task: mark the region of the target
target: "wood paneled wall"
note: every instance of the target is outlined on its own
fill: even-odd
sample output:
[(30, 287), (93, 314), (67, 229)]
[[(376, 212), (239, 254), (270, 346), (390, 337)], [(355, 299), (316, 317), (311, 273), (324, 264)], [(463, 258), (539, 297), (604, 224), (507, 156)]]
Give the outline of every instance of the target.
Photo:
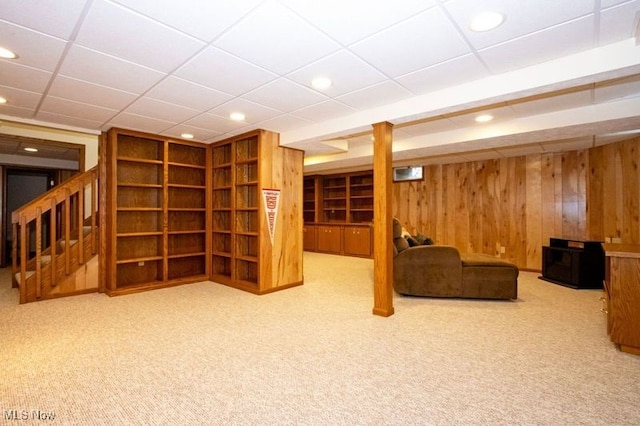
[(394, 183), (394, 215), (400, 219), (412, 234), (419, 232), (430, 237), (438, 244), (452, 245), (464, 252), (480, 252), (495, 255), (513, 262), (523, 269), (540, 270), (542, 258), (541, 247), (549, 243), (549, 237), (604, 240), (605, 236), (620, 236), (623, 243), (640, 243), (639, 206), (640, 192), (639, 151), (640, 138), (586, 150), (554, 153), (441, 165), (425, 166), (425, 180), (417, 182)]
[(622, 243), (635, 244), (640, 244), (640, 171), (638, 167), (640, 163), (640, 138), (629, 140), (591, 149), (588, 196), (589, 200), (587, 212), (588, 222), (588, 237), (595, 240), (605, 240), (605, 238), (620, 238)]

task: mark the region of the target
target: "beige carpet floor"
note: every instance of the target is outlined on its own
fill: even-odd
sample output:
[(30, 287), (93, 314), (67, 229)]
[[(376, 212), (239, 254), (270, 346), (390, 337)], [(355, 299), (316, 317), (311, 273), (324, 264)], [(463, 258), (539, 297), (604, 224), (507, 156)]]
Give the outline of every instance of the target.
[(305, 285), (268, 295), (257, 296), (209, 282), (111, 298), (98, 293), (21, 305), (5, 271), (0, 287), (0, 424), (19, 424), (8, 417), (25, 415), (27, 423), (38, 423), (37, 414), (53, 413), (55, 424), (74, 424), (407, 425), (640, 425), (640, 357), (619, 352), (606, 336), (605, 316), (601, 312), (600, 291), (570, 289), (539, 280), (536, 273), (521, 272), (518, 301), (489, 301), (395, 297), (395, 315), (388, 318), (373, 316), (372, 260), (305, 252)]

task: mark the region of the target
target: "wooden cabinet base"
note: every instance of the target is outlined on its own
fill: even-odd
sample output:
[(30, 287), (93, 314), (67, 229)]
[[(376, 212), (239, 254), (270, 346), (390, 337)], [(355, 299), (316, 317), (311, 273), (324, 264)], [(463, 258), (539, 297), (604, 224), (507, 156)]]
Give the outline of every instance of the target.
[(617, 345), (621, 351), (633, 354), (640, 355), (640, 313), (640, 245), (605, 244), (605, 283), (604, 287), (605, 293), (603, 299), (606, 304), (604, 310), (607, 314), (607, 328), (611, 341)]
[(373, 252), (372, 227), (368, 224), (325, 224), (305, 225), (308, 233), (313, 232), (315, 245), (309, 244), (305, 246), (305, 251), (314, 251), (331, 254), (360, 257), (372, 258)]
[(110, 290), (108, 289), (104, 292), (109, 296), (117, 296), (143, 292), (156, 289), (165, 288), (204, 281), (208, 281), (209, 277), (205, 274), (200, 276), (193, 276), (188, 279), (184, 279), (161, 282), (153, 282), (137, 285), (133, 285), (129, 287), (121, 287), (115, 290)]
[(640, 348), (623, 345), (619, 345), (619, 349), (623, 352), (624, 352), (636, 355), (640, 355)]
[(295, 282), (281, 285), (277, 287), (261, 289), (255, 283), (249, 282), (244, 281), (232, 280), (225, 276), (215, 276), (215, 275), (210, 278), (215, 283), (220, 284), (237, 289), (241, 290), (258, 295), (262, 295), (298, 286), (303, 285), (304, 281)]

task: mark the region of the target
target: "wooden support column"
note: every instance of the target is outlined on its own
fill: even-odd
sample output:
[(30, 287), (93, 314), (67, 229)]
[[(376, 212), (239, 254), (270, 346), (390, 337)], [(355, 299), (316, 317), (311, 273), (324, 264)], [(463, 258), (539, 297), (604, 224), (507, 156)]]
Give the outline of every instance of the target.
[(392, 231), (392, 209), (391, 205), (392, 191), (392, 123), (382, 122), (373, 125), (374, 147), (374, 159), (373, 163), (374, 181), (374, 301), (373, 314), (386, 317), (394, 314), (393, 301), (393, 264)]

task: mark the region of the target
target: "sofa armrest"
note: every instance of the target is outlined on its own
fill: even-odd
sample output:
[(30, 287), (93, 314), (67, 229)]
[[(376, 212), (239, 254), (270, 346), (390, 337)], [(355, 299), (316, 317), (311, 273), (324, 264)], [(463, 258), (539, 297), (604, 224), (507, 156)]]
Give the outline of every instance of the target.
[(459, 296), (462, 288), (462, 269), (459, 251), (455, 247), (434, 245), (411, 247), (397, 254), (394, 258), (394, 288), (398, 293), (407, 295), (451, 297)]

